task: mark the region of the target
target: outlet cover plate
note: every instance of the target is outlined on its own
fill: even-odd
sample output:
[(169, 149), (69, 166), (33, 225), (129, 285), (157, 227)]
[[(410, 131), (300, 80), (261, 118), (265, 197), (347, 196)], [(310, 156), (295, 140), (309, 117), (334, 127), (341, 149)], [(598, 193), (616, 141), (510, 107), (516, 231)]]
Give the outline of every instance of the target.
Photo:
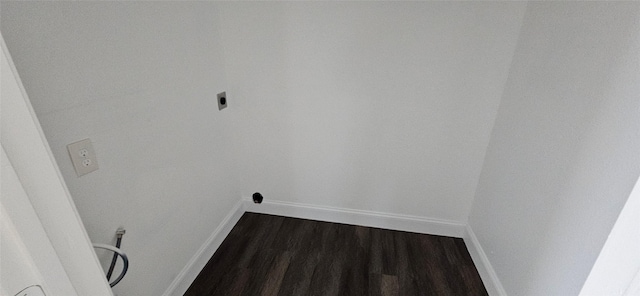
[(217, 98), (219, 110), (221, 110), (227, 107), (227, 99), (226, 92), (222, 92), (222, 93), (217, 94)]
[(67, 146), (69, 154), (77, 175), (79, 177), (94, 171), (98, 169), (98, 164), (96, 156), (90, 139), (85, 139), (70, 144)]

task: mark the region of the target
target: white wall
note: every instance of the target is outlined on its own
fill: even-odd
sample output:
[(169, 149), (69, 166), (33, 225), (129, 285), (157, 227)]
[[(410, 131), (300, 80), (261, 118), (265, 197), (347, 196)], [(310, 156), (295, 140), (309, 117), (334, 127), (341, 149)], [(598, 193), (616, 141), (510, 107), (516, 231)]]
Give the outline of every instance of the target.
[[(469, 221), (508, 293), (515, 295), (577, 295), (640, 171), (639, 150), (638, 4), (562, 3), (314, 3), (1, 3), (1, 30), (92, 241), (113, 243), (115, 228), (123, 225), (127, 230), (122, 248), (131, 256), (131, 272), (115, 290), (120, 295), (160, 295), (242, 195), (260, 191), (267, 199), (425, 217), (464, 223), (474, 203)], [(66, 144), (88, 137), (93, 140), (101, 170), (77, 179), (68, 158)], [(228, 90), (230, 107), (219, 113), (214, 98), (221, 90)]]
[(635, 277), (640, 276), (640, 233), (640, 190), (640, 179), (638, 179), (631, 194), (628, 199), (616, 222), (585, 283), (581, 290), (580, 296), (619, 295), (634, 295), (630, 289)]
[[(219, 36), (217, 10), (209, 3), (33, 3), (1, 2), (1, 29), (50, 145), (92, 241), (113, 244), (116, 229), (121, 225), (126, 228), (122, 249), (128, 253), (131, 263), (128, 275), (114, 290), (119, 295), (160, 295), (223, 219), (240, 196), (235, 171), (236, 163), (235, 102), (231, 97), (229, 107), (222, 112), (217, 111), (216, 93), (225, 90), (223, 54)], [(72, 168), (66, 148), (67, 144), (88, 137), (93, 141), (100, 169), (94, 173), (78, 178)]]
[(529, 3), (515, 54), (485, 160), (469, 221), (508, 295), (577, 295), (589, 273), (640, 172), (640, 46), (640, 3)]
[(241, 169), (243, 197), (259, 191), (269, 200), (418, 216), (465, 223), (479, 176), (484, 155), (517, 38), (525, 7), (525, 3), (344, 3), (227, 3), (221, 4), (229, 89), (236, 99), (242, 121), (243, 141)]
[[(114, 229), (123, 225), (127, 230), (123, 245), (132, 262), (130, 273), (114, 290), (123, 295), (159, 295), (228, 212), (235, 199), (259, 191), (272, 200), (400, 214), (464, 223), (469, 213), (484, 156), (524, 14), (525, 3), (24, 3), (2, 2), (2, 29), (46, 134), (93, 242), (113, 242)], [(65, 145), (88, 136), (93, 140), (101, 170), (77, 179), (68, 158)], [(214, 95), (227, 89), (231, 106), (223, 112), (216, 112)]]
[[(3, 222), (13, 223), (20, 236), (13, 236), (24, 243), (22, 250), (29, 253), (42, 277), (42, 286), (45, 292), (49, 289), (50, 295), (78, 295), (113, 296), (112, 292), (101, 270), (100, 264), (51, 152), (37, 118), (12, 61), (3, 38), (0, 36), (1, 49), (0, 82), (1, 119), (2, 165), (0, 196)], [(3, 293), (10, 291), (12, 296), (27, 286), (38, 282), (28, 283), (15, 278), (21, 276), (19, 270), (7, 265), (7, 261), (17, 259), (16, 254), (10, 255), (4, 254), (0, 256), (1, 284)], [(0, 237), (2, 252), (6, 251), (6, 242), (13, 239), (5, 234), (6, 227)], [(14, 262), (26, 268), (25, 262)], [(11, 275), (6, 279), (7, 270)]]

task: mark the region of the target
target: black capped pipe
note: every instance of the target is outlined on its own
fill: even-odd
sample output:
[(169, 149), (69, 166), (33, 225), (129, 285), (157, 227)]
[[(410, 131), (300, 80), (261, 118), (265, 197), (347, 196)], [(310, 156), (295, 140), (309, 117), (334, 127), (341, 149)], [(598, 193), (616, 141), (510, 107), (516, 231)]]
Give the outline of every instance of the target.
[(252, 195), (254, 203), (260, 204), (263, 200), (263, 196), (258, 192), (257, 192)]

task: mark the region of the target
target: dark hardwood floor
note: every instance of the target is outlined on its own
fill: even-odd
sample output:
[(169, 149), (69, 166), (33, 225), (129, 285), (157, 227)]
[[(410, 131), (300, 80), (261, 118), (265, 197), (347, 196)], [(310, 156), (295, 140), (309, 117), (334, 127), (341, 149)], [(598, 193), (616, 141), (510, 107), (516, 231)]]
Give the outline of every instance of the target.
[(233, 295), (457, 295), (488, 295), (462, 239), (307, 220), (252, 213), (245, 213), (184, 295), (188, 296)]

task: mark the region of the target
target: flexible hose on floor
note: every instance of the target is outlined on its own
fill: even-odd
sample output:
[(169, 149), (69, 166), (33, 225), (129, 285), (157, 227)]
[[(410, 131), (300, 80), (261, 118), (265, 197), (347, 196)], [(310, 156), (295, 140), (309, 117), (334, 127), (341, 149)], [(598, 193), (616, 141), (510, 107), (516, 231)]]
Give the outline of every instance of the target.
[(123, 260), (123, 269), (120, 275), (112, 282), (110, 284), (111, 287), (115, 286), (118, 282), (120, 282), (125, 275), (128, 269), (129, 261), (128, 263), (128, 258), (125, 253), (120, 250), (120, 249), (110, 245), (94, 243), (93, 246), (95, 248), (105, 249), (113, 252), (120, 256)]

